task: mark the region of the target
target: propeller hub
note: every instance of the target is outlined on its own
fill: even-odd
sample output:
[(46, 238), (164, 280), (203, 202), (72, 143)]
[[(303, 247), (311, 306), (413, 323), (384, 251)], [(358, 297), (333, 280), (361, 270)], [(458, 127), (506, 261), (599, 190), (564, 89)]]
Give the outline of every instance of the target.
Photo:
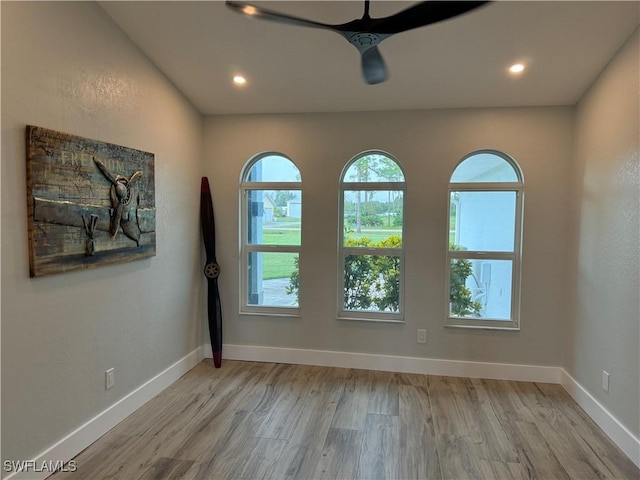
[(355, 33), (348, 37), (349, 42), (355, 46), (358, 50), (363, 51), (373, 47), (379, 44), (384, 38), (374, 33), (369, 33), (359, 32)]
[(210, 262), (212, 263), (209, 263), (205, 266), (204, 271), (205, 276), (209, 279), (217, 279), (220, 274), (220, 269), (219, 265), (215, 262)]
[(122, 198), (126, 197), (127, 193), (127, 187), (124, 181), (117, 181), (115, 186), (115, 190), (118, 197)]

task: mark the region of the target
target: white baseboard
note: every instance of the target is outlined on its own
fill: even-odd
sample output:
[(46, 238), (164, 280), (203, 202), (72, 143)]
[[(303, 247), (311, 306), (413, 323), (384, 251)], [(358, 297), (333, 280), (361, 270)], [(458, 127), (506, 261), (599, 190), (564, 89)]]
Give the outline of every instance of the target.
[[(585, 389), (561, 367), (537, 366), (448, 360), (328, 351), (239, 345), (224, 345), (224, 359), (338, 367), (463, 377), (554, 383), (561, 384), (584, 410), (623, 451), (640, 468), (640, 441)], [(191, 369), (203, 359), (212, 357), (210, 345), (196, 349), (81, 426), (40, 454), (31, 462), (32, 468), (29, 472), (14, 472), (4, 480), (42, 480), (51, 474), (47, 471), (34, 472), (33, 465), (40, 466), (47, 462), (68, 461)]]
[(30, 467), (29, 471), (16, 472), (8, 476), (3, 480), (43, 480), (53, 472), (47, 471), (41, 471), (43, 464), (52, 464), (58, 461), (67, 462), (156, 395), (176, 381), (183, 375), (199, 363), (204, 358), (203, 347), (199, 347), (155, 376), (114, 404), (103, 411), (40, 454), (29, 463)]
[[(279, 363), (326, 366), (436, 375), (537, 382), (561, 384), (574, 399), (611, 439), (636, 465), (640, 467), (640, 441), (582, 386), (578, 383), (561, 367), (538, 366), (461, 361), (329, 351), (238, 345), (223, 345), (223, 359)], [(212, 354), (210, 346), (204, 345), (204, 356), (211, 359)]]
[[(330, 351), (238, 345), (223, 345), (223, 359), (268, 362), (349, 368), (449, 376), (554, 383), (560, 383), (562, 368), (556, 367), (461, 361), (385, 355)], [(210, 345), (204, 345), (204, 356), (211, 359), (212, 354)]]
[(569, 394), (573, 397), (576, 402), (629, 458), (640, 468), (640, 440), (613, 415), (592, 395), (562, 368), (561, 384)]

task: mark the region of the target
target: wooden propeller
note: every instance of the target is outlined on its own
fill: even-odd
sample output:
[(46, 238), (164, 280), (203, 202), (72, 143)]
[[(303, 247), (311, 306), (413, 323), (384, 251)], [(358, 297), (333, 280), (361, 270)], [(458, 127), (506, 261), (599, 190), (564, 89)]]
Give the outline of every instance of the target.
[(216, 368), (220, 368), (222, 363), (222, 315), (221, 304), (218, 286), (218, 277), (220, 273), (220, 269), (217, 263), (215, 253), (215, 233), (214, 216), (212, 200), (209, 184), (207, 177), (202, 177), (201, 184), (201, 192), (200, 213), (202, 230), (206, 256), (206, 263), (204, 269), (204, 273), (208, 282), (208, 321), (214, 364)]

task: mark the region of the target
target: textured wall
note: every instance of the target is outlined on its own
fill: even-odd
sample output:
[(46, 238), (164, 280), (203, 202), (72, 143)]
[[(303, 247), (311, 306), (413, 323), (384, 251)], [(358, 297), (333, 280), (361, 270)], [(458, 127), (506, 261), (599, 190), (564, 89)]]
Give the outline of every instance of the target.
[[(2, 2), (2, 230), (2, 459), (30, 459), (200, 345), (200, 245), (198, 215), (202, 135), (202, 119), (198, 113), (119, 30), (97, 4), (86, 2)], [(155, 153), (157, 224), (157, 257), (136, 262), (34, 279), (28, 277), (25, 146), (25, 124), (37, 125)], [(104, 371), (114, 366), (117, 383), (113, 389), (104, 390)]]
[[(326, 114), (236, 116), (206, 117), (204, 171), (211, 179), (219, 235), (218, 258), (222, 268), (220, 284), (225, 314), (225, 343), (273, 346), (524, 364), (561, 365), (565, 303), (565, 257), (569, 167), (571, 161), (572, 117), (571, 108), (505, 109)], [(489, 331), (445, 328), (445, 252), (447, 241), (447, 184), (453, 168), (464, 155), (479, 148), (495, 148), (511, 154), (523, 168), (525, 183), (525, 210), (521, 315), (521, 332)], [(337, 274), (338, 182), (342, 168), (351, 157), (367, 149), (381, 149), (389, 152), (402, 164), (407, 178), (406, 223), (406, 324), (337, 321)], [(297, 162), (303, 181), (303, 218), (301, 272), (301, 318), (291, 318), (239, 315), (238, 253), (239, 203), (238, 184), (242, 166), (253, 154), (270, 150), (282, 152)], [(415, 343), (417, 328), (427, 329), (427, 346)]]
[[(599, 77), (579, 103), (576, 111), (575, 148), (572, 181), (572, 235), (570, 245), (571, 258), (568, 283), (571, 287), (571, 309), (567, 330), (566, 365), (568, 372), (634, 433), (640, 435), (640, 236), (639, 213), (640, 187), (640, 119), (639, 50), (640, 34), (636, 31)], [(606, 393), (601, 387), (602, 369), (611, 374), (610, 392)]]

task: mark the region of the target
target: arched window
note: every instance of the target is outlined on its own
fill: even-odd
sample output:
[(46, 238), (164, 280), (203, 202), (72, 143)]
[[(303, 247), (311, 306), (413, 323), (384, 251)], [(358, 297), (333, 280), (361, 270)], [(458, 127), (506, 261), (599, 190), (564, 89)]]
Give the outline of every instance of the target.
[(241, 311), (249, 313), (299, 314), (298, 287), (298, 270), (301, 245), (302, 199), (300, 172), (293, 162), (284, 155), (276, 153), (264, 153), (254, 157), (244, 167), (241, 180)]
[(399, 321), (403, 320), (403, 247), (405, 180), (404, 175), (399, 165), (389, 154), (378, 151), (367, 151), (357, 156), (348, 163), (343, 171), (340, 187), (339, 265), (339, 318)]
[(447, 273), (447, 325), (460, 326), (517, 329), (519, 325), (521, 242), (523, 203), (523, 178), (519, 167), (513, 159), (504, 153), (492, 150), (481, 150), (468, 155), (459, 162), (452, 175), (449, 186), (449, 215)]

